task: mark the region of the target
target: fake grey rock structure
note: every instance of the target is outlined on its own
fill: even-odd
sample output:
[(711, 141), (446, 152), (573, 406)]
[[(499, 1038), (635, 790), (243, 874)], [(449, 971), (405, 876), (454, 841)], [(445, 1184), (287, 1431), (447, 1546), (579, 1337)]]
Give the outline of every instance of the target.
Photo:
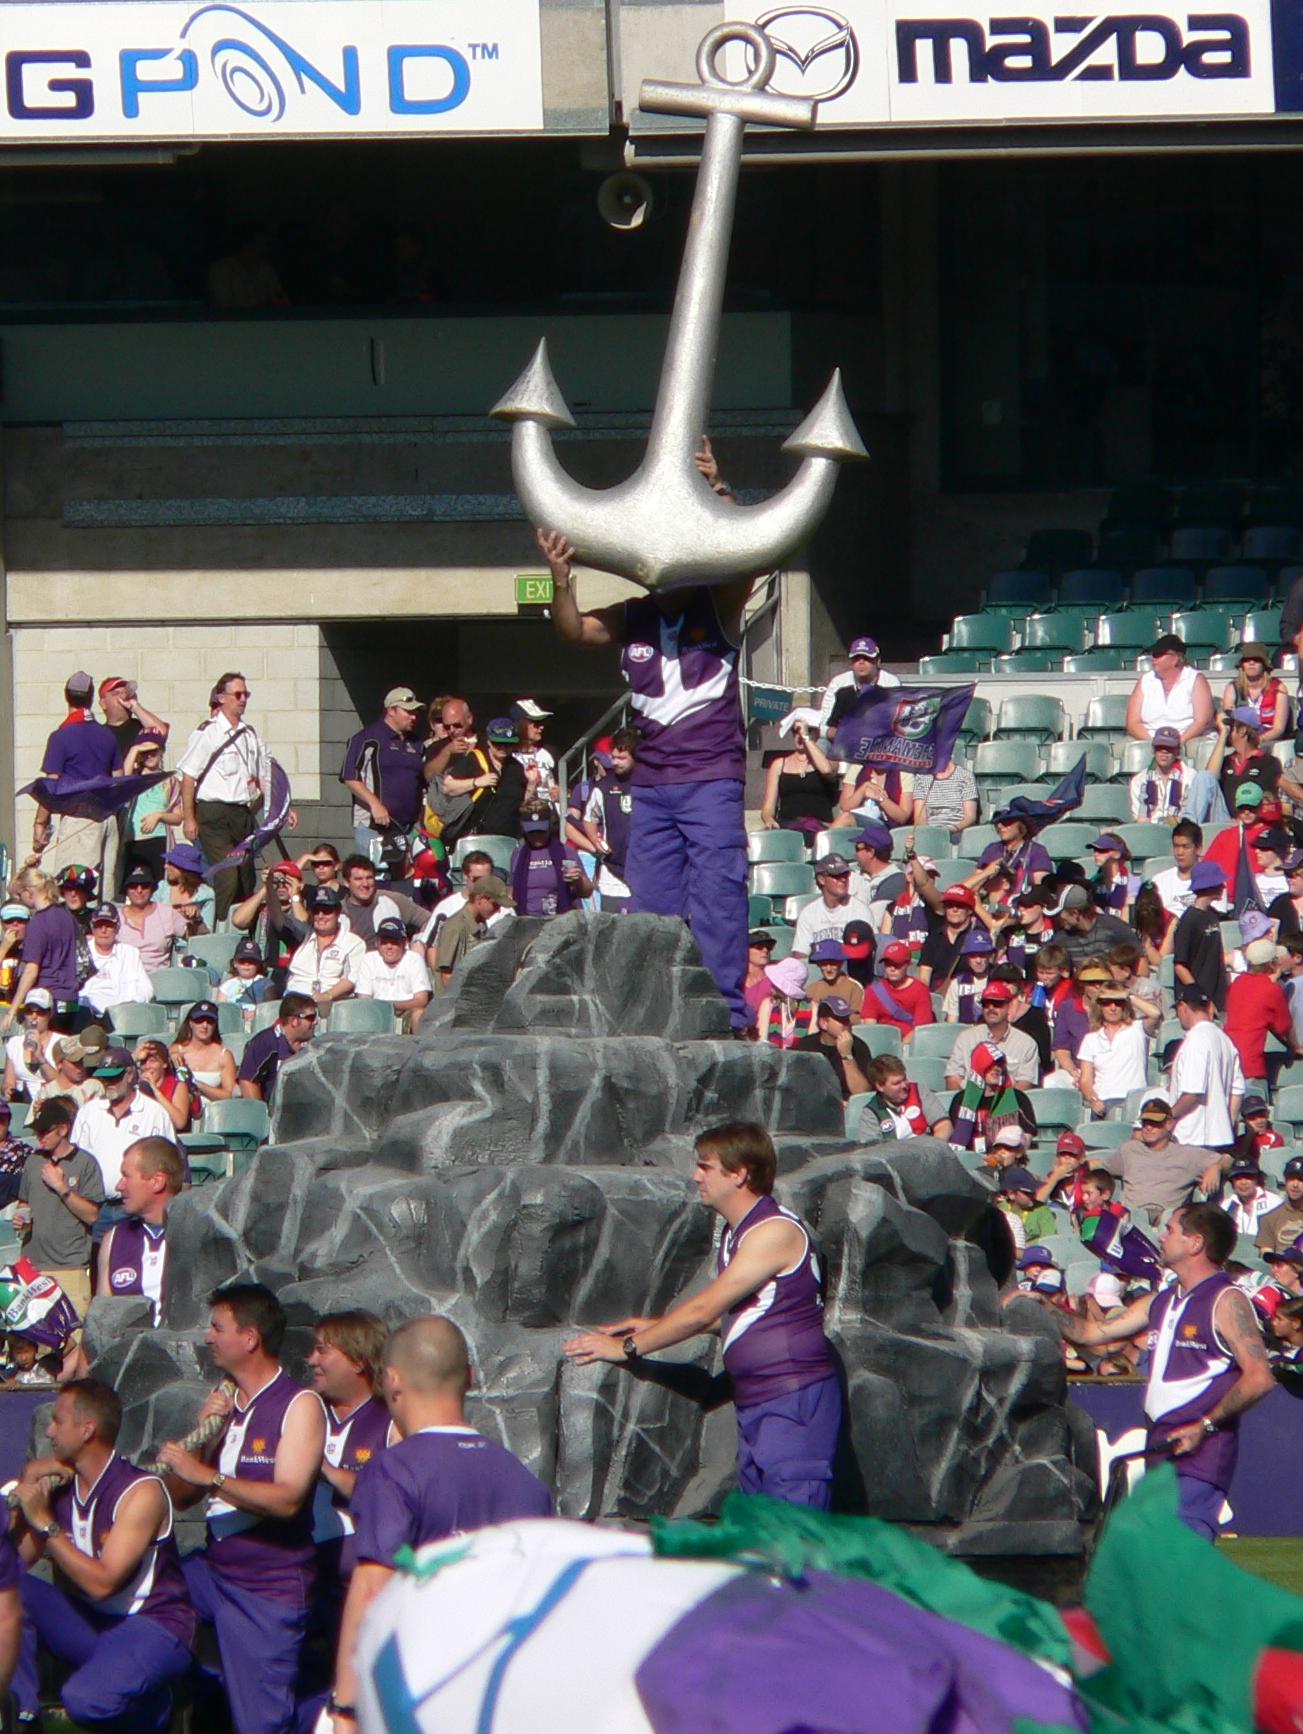
[(693, 1514), (713, 1508), (731, 1483), (736, 1445), (731, 1407), (719, 1400), (714, 1339), (669, 1352), (669, 1369), (569, 1368), (559, 1347), (574, 1326), (654, 1313), (711, 1274), (715, 1220), (688, 1185), (694, 1135), (726, 1119), (760, 1120), (780, 1149), (780, 1196), (814, 1227), (827, 1272), (829, 1331), (844, 1362), (852, 1426), (839, 1503), (894, 1519), (935, 1526), (939, 1540), (966, 1553), (1076, 1553), (1092, 1491), (1090, 1438), (1074, 1442), (1056, 1333), (1037, 1306), (997, 1303), (1011, 1255), (987, 1188), (934, 1139), (858, 1148), (844, 1136), (842, 1107), (825, 1060), (729, 1040), (726, 1010), (681, 923), (657, 917), (574, 915), (547, 924), (520, 918), (466, 959), (455, 992), (435, 1003), (418, 1037), (324, 1038), (281, 1071), (273, 1142), (234, 1180), (193, 1190), (176, 1202), (169, 1228), (172, 1276), (162, 1331), (149, 1331), (138, 1302), (96, 1301), (88, 1326), (96, 1373), (116, 1383), (128, 1406), (123, 1445), (129, 1453), (186, 1429), (214, 1377), (201, 1344), (209, 1290), (241, 1274), (277, 1289), (293, 1324), (286, 1358), (301, 1361), (316, 1312), (361, 1305), (392, 1321), (430, 1310), (448, 1313), (467, 1331), (481, 1381), (474, 1415), (549, 1481), (569, 1516)]

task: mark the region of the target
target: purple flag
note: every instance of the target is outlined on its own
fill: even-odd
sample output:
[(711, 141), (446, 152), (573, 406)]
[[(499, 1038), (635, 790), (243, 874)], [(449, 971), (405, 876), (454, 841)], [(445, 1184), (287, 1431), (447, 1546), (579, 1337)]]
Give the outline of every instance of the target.
[(235, 845), (221, 861), (208, 867), (204, 874), (205, 880), (211, 881), (217, 873), (236, 867), (246, 860), (254, 860), (265, 846), (277, 836), (287, 822), (292, 796), (292, 791), (283, 767), (273, 758), (270, 762), (270, 776), (263, 821), (252, 834)]
[(31, 795), (50, 812), (98, 822), (106, 819), (135, 800), (138, 795), (171, 776), (171, 772), (161, 771), (145, 775), (107, 776), (81, 780), (39, 778), (17, 791), (21, 795)]
[(1039, 829), (1079, 807), (1084, 799), (1086, 768), (1085, 755), (1041, 801), (1020, 794), (1009, 801), (1001, 810), (1027, 822), (1030, 828)]
[(1083, 1243), (1101, 1259), (1101, 1263), (1126, 1276), (1158, 1283), (1163, 1275), (1158, 1249), (1140, 1229), (1126, 1225), (1126, 1219), (1106, 1211), (1083, 1220), (1081, 1230)]
[(1247, 829), (1242, 829), (1230, 897), (1233, 913), (1238, 921), (1249, 909), (1265, 914), (1265, 908), (1259, 893), (1247, 842)]
[(915, 773), (941, 771), (950, 763), (956, 741), (975, 690), (974, 684), (951, 687), (900, 686), (887, 688), (874, 684), (859, 694), (841, 720), (833, 742), (833, 751), (839, 759), (877, 769), (895, 769)]

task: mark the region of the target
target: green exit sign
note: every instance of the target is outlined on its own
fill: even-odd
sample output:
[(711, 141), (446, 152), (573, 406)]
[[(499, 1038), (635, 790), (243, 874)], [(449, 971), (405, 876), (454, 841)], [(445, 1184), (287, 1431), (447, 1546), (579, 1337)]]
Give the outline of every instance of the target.
[(547, 606), (552, 604), (554, 599), (554, 580), (550, 574), (528, 574), (515, 576), (515, 599), (518, 606)]

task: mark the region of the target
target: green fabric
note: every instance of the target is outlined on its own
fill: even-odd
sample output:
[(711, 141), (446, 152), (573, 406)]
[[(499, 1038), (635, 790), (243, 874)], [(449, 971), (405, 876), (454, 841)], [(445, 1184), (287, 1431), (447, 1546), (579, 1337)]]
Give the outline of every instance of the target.
[(1059, 1220), (1052, 1209), (1044, 1204), (1036, 1204), (1022, 1219), (1028, 1245), (1050, 1236), (1056, 1235), (1059, 1230)]
[(963, 1625), (1027, 1654), (1068, 1668), (1073, 1652), (1059, 1614), (1046, 1602), (978, 1577), (970, 1568), (888, 1522), (870, 1517), (825, 1514), (764, 1496), (729, 1494), (717, 1525), (651, 1518), (652, 1545), (657, 1556), (736, 1560), (739, 1564), (761, 1564), (790, 1578), (811, 1569), (868, 1579), (916, 1606)]

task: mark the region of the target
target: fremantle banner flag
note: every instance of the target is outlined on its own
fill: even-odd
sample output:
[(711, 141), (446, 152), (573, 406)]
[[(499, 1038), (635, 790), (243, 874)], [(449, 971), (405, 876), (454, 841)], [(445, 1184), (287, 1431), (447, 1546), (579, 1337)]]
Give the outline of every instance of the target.
[(924, 774), (946, 769), (976, 686), (972, 684), (952, 687), (899, 686), (887, 688), (877, 685), (865, 688), (842, 718), (832, 744), (835, 757), (871, 768)]
[(39, 778), (18, 791), (18, 795), (32, 795), (47, 811), (95, 822), (102, 822), (133, 801), (143, 792), (168, 778), (172, 773), (163, 771), (144, 775), (105, 776), (81, 780), (62, 778)]
[(235, 845), (222, 860), (207, 867), (204, 873), (205, 880), (211, 882), (218, 873), (238, 866), (246, 860), (255, 860), (263, 848), (277, 836), (288, 821), (292, 796), (292, 792), (287, 775), (278, 761), (273, 758), (270, 762), (270, 777), (263, 819), (252, 834)]

